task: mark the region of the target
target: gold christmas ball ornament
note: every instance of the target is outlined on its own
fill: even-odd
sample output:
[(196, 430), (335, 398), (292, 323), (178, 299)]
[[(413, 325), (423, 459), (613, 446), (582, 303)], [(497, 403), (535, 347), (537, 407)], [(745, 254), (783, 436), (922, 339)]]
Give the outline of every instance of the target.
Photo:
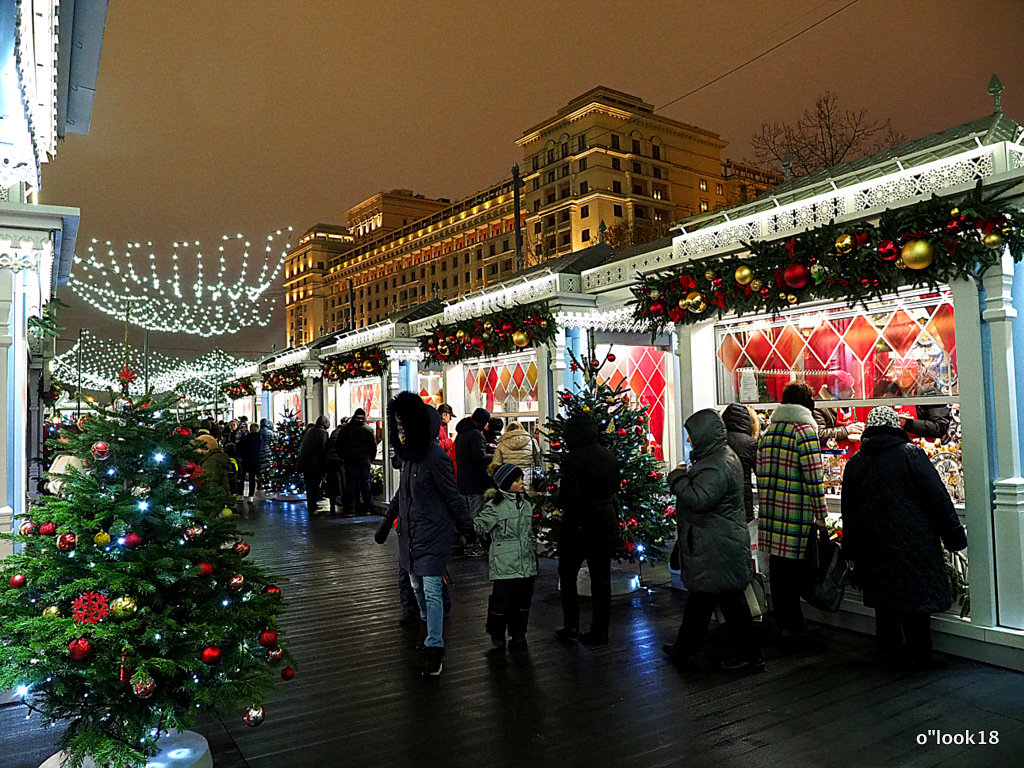
[(455, 337), (459, 342), (463, 341), (466, 336), (466, 332), (461, 328), (456, 331)]
[(62, 615), (58, 606), (53, 605), (45, 608), (42, 613), (42, 616), (48, 618), (58, 618)]
[(93, 540), (95, 545), (98, 546), (103, 547), (109, 544), (111, 540), (111, 536), (107, 532), (103, 531), (99, 531), (94, 535)]
[(842, 234), (835, 240), (835, 246), (838, 253), (843, 254), (849, 253), (853, 247), (853, 237), (849, 234)]
[(996, 232), (992, 232), (985, 236), (983, 241), (986, 248), (994, 250), (1000, 248), (1003, 243), (1003, 238), (1001, 234)]
[(897, 258), (894, 263), (898, 269), (906, 269), (907, 267), (902, 258)]
[(521, 348), (526, 347), (529, 343), (529, 336), (525, 332), (518, 330), (513, 334), (512, 338), (513, 342), (516, 346)]
[(749, 285), (754, 279), (753, 271), (749, 266), (741, 265), (735, 271), (734, 276), (737, 283), (741, 285)]
[(705, 273), (705, 278), (710, 282), (716, 279), (716, 273), (712, 270), (708, 269)]
[(134, 599), (125, 596), (114, 599), (110, 604), (110, 613), (117, 618), (126, 618), (134, 615), (137, 610), (137, 605)]
[(362, 366), (363, 370), (367, 372), (372, 372), (374, 367), (373, 362), (368, 359), (363, 361)]
[(484, 321), (483, 326), (483, 330), (486, 332), (490, 332), (493, 330), (493, 326), (492, 322), (488, 320), (489, 321)]
[(790, 304), (794, 304), (798, 302), (798, 297), (793, 294), (787, 294), (785, 297), (787, 302)]
[(689, 305), (688, 301), (688, 296), (679, 299), (678, 304), (679, 309), (683, 310), (687, 310)]
[(901, 250), (900, 258), (906, 267), (915, 270), (921, 270), (927, 268), (933, 263), (934, 257), (934, 251), (931, 244), (927, 240), (921, 239), (909, 241)]
[(755, 278), (751, 280), (749, 284), (752, 291), (760, 291), (763, 285), (761, 280)]
[(235, 513), (232, 509), (228, 507), (224, 507), (220, 513), (220, 517), (226, 519), (233, 517)]
[(700, 291), (691, 291), (686, 298), (687, 310), (694, 314), (701, 314), (706, 310), (707, 304), (705, 296)]
[(959, 208), (955, 207), (950, 210), (950, 216), (953, 217), (957, 217), (961, 214)]

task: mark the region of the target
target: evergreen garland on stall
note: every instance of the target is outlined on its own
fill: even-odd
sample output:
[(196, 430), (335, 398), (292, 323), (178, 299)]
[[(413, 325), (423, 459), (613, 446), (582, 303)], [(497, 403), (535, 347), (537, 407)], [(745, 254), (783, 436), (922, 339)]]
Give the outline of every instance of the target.
[(280, 369), (266, 372), (262, 376), (262, 388), (266, 391), (286, 391), (300, 388), (304, 382), (304, 371), (300, 363)]
[(339, 383), (356, 377), (371, 375), (381, 375), (387, 367), (388, 358), (384, 349), (378, 346), (344, 353), (327, 358), (322, 365), (323, 375), (330, 380)]
[(438, 324), (421, 342), (421, 348), (428, 360), (443, 362), (454, 362), (479, 357), (504, 354), (528, 347), (548, 344), (554, 339), (557, 330), (555, 320), (545, 303), (535, 303), (522, 306), (515, 306), (497, 311), (486, 316), (449, 324)]
[(45, 722), (66, 725), (60, 745), (68, 754), (66, 765), (80, 766), (87, 758), (102, 766), (143, 765), (156, 752), (159, 733), (191, 726), (199, 713), (246, 705), (245, 722), (257, 726), (264, 716), (261, 704), (277, 675), (289, 680), (295, 671), (277, 666), (289, 657), (280, 646), (275, 615), (283, 608), (280, 591), (269, 576), (246, 558), (250, 547), (240, 536), (223, 490), (205, 482), (190, 430), (175, 423), (176, 395), (134, 403), (127, 397), (128, 383), (122, 378), (121, 396), (108, 411), (96, 407), (91, 418), (80, 421), (84, 432), (52, 447), (77, 459), (77, 467), (67, 470), (60, 497), (46, 496), (17, 522), (17, 533), (1, 535), (20, 544), (21, 551), (0, 561), (0, 690), (17, 688), (30, 708), (41, 713)]
[(302, 495), (304, 486), (302, 474), (296, 469), (296, 465), (299, 447), (304, 433), (304, 425), (296, 416), (295, 412), (286, 409), (281, 420), (276, 427), (273, 445), (273, 461), (268, 480), (271, 489), (274, 493), (289, 495)]
[(224, 383), (221, 387), (221, 392), (231, 400), (235, 400), (255, 395), (255, 386), (251, 379), (240, 379), (233, 381)]
[(782, 240), (749, 243), (749, 254), (706, 258), (673, 269), (638, 276), (638, 284), (631, 289), (635, 297), (633, 323), (656, 334), (676, 323), (687, 324), (706, 320), (709, 308), (720, 317), (726, 314), (780, 313), (795, 304), (817, 300), (844, 300), (850, 305), (882, 297), (906, 286), (937, 288), (938, 284), (980, 274), (997, 262), (1006, 246), (1015, 262), (1024, 257), (1024, 238), (1021, 215), (1013, 206), (994, 197), (982, 199), (980, 185), (971, 194), (953, 201), (934, 196), (929, 200), (881, 214), (877, 226), (864, 223), (837, 226), (834, 222)]
[[(539, 529), (538, 536), (548, 555), (555, 551), (559, 537), (562, 513), (557, 504), (561, 460), (568, 454), (564, 439), (566, 421), (574, 415), (586, 412), (594, 418), (598, 426), (600, 442), (611, 450), (617, 458), (622, 480), (618, 496), (619, 510), (620, 545), (615, 556), (619, 559), (651, 559), (655, 554), (651, 547), (670, 541), (676, 532), (675, 510), (665, 484), (664, 466), (648, 451), (649, 405), (642, 403), (637, 407), (632, 406), (628, 388), (621, 382), (615, 387), (599, 382), (597, 374), (604, 363), (592, 355), (584, 362), (572, 357), (571, 369), (583, 373), (583, 388), (576, 392), (565, 390), (558, 392), (560, 411), (546, 422), (543, 431), (548, 440), (549, 450), (544, 453), (548, 469), (544, 482), (539, 483), (533, 498), (535, 520)], [(610, 351), (603, 362), (614, 362), (615, 356)]]

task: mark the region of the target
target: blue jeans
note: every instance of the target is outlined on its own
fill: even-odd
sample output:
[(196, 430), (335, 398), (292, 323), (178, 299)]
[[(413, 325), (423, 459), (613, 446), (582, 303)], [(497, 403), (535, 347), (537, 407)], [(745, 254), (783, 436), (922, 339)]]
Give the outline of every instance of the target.
[[(399, 566), (398, 582), (400, 593), (400, 600), (403, 611), (407, 616), (422, 616), (419, 607), (415, 592), (411, 584), (409, 572)], [(451, 610), (451, 602), (447, 584), (442, 578), (442, 593), (444, 613), (446, 616)]]
[(444, 613), (442, 597), (443, 580), (441, 576), (417, 576), (410, 573), (409, 578), (415, 592), (421, 616), (425, 616), (427, 624), (427, 635), (424, 643), (425, 647), (445, 647), (442, 634)]

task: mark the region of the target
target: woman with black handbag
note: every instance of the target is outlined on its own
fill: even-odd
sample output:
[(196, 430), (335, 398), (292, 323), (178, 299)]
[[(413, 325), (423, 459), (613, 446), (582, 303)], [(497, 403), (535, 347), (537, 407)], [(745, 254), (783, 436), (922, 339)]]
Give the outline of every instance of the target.
[(843, 546), (848, 561), (853, 565), (852, 580), (863, 590), (865, 606), (876, 608), (876, 632), (882, 654), (891, 662), (929, 669), (943, 668), (946, 661), (932, 655), (929, 623), (931, 614), (948, 610), (952, 603), (942, 545), (952, 552), (967, 548), (967, 538), (944, 484), (924, 451), (913, 443), (901, 427), (898, 414), (889, 406), (878, 406), (869, 413), (859, 452), (849, 460), (844, 474), (842, 493)]

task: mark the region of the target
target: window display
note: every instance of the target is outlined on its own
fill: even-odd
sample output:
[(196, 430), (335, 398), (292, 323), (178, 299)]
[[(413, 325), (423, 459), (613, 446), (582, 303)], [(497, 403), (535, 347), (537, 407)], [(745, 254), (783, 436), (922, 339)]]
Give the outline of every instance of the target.
[[(655, 347), (597, 344), (594, 357), (604, 362), (597, 374), (598, 381), (615, 389), (623, 382), (631, 394), (631, 407), (645, 404), (649, 406), (649, 424), (648, 441), (652, 451), (659, 461), (664, 461), (664, 443), (669, 397), (669, 390), (667, 370), (668, 353)], [(608, 359), (611, 351), (613, 359)]]
[(466, 413), (470, 413), (481, 406), (495, 416), (535, 416), (539, 413), (538, 398), (538, 370), (534, 354), (504, 356), (495, 360), (469, 363), (465, 365)]
[(956, 347), (952, 298), (947, 289), (942, 291), (909, 293), (854, 308), (837, 305), (797, 311), (778, 317), (725, 321), (716, 325), (717, 387), (720, 408), (732, 402), (752, 403), (766, 422), (785, 385), (792, 380), (806, 381), (815, 394), (825, 473), (826, 493), (838, 496), (846, 461), (860, 446), (855, 434), (861, 429), (872, 406), (890, 404), (900, 415), (908, 432), (932, 459), (955, 504), (964, 503), (958, 397)]
[(418, 393), (425, 403), (435, 408), (444, 402), (443, 379), (441, 372), (425, 371), (420, 371), (418, 374), (419, 392)]

